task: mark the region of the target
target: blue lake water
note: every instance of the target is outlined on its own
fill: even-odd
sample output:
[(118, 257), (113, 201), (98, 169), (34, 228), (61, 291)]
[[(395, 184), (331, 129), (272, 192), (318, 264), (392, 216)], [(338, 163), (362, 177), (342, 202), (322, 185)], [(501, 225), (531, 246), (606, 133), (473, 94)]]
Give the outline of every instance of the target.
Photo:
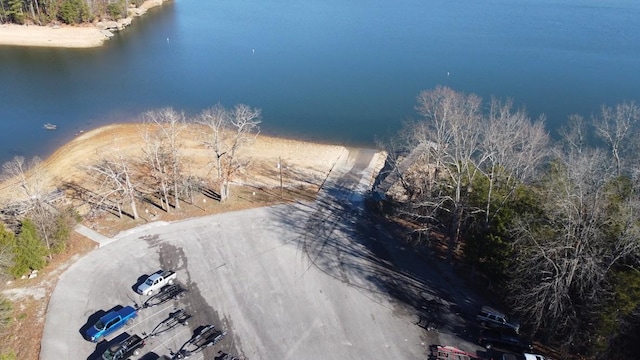
[[(603, 104), (613, 105), (626, 100), (640, 101), (640, 3), (634, 0), (393, 0), (306, 0), (220, 0), (212, 1), (174, 0), (150, 12), (100, 48), (79, 50), (0, 47), (0, 161), (4, 162), (16, 154), (44, 157), (79, 132), (107, 123), (130, 121), (144, 111), (169, 105), (192, 115), (219, 102), (228, 107), (240, 102), (263, 109), (263, 133), (350, 145), (373, 145), (376, 138), (384, 138), (394, 133), (404, 120), (415, 117), (415, 98), (419, 91), (443, 85), (484, 97), (511, 97), (517, 105), (526, 107), (533, 118), (546, 113), (549, 131), (553, 132), (574, 112), (588, 117)], [(42, 125), (47, 122), (59, 125), (57, 131), (45, 131)]]

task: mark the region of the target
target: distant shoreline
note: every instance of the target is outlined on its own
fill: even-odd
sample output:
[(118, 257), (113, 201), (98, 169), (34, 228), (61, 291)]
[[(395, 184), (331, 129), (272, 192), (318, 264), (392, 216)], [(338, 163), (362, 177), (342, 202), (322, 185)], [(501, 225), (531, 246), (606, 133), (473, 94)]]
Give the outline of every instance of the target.
[[(13, 46), (40, 47), (75, 48), (89, 48), (102, 46), (110, 37), (108, 31), (102, 30), (95, 26), (95, 24), (88, 24), (76, 26), (44, 26), (5, 24), (0, 25), (0, 45)], [(166, 0), (146, 0), (139, 8), (131, 9), (131, 16), (129, 19), (145, 14), (148, 9), (162, 5)]]

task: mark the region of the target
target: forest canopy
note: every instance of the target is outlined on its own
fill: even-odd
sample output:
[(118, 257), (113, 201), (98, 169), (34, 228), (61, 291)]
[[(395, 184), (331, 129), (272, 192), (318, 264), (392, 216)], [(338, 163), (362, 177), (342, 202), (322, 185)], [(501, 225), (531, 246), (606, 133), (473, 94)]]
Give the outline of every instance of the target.
[(11, 23), (23, 25), (40, 25), (42, 26), (54, 23), (76, 24), (89, 23), (98, 20), (115, 20), (126, 17), (127, 13), (125, 10), (131, 7), (139, 7), (143, 2), (143, 0), (0, 0), (0, 23)]
[(640, 174), (638, 170), (640, 143), (640, 107), (634, 101), (604, 107), (589, 120), (574, 114), (560, 131), (561, 139), (554, 144), (544, 128), (543, 118), (532, 121), (523, 109), (514, 108), (510, 100), (493, 99), (485, 104), (478, 95), (458, 92), (445, 86), (420, 92), (417, 99), (418, 120), (406, 124), (397, 136), (387, 144), (391, 173), (399, 176), (396, 188), (387, 195), (386, 211), (407, 226), (409, 236), (427, 244), (441, 240), (450, 262), (460, 261), (466, 264), (474, 281), (484, 278), (493, 298), (500, 301), (522, 321), (524, 332), (545, 343), (557, 346), (566, 352), (608, 359), (636, 355), (640, 312)]

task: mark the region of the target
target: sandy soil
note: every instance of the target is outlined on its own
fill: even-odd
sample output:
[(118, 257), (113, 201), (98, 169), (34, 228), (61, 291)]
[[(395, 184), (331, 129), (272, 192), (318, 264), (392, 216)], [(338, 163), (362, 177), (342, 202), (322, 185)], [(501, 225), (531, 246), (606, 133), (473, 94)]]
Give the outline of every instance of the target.
[(55, 47), (78, 48), (96, 47), (101, 45), (109, 38), (94, 26), (78, 27), (65, 26), (56, 28), (47, 26), (27, 26), (11, 24), (4, 24), (0, 26), (0, 45), (30, 46), (35, 47)]
[[(317, 183), (322, 181), (337, 159), (348, 150), (343, 146), (319, 144), (259, 135), (253, 144), (243, 147), (238, 157), (248, 162), (247, 168), (234, 179), (236, 183), (257, 186), (279, 186), (279, 175), (278, 162), (282, 163), (284, 186), (295, 186), (305, 183)], [(61, 148), (44, 161), (45, 168), (50, 177), (55, 183), (72, 181), (81, 182), (88, 176), (85, 167), (106, 156), (117, 154), (133, 157), (142, 155), (141, 124), (130, 123), (105, 126), (83, 134)], [(209, 164), (211, 160), (211, 151), (204, 146), (205, 129), (197, 125), (190, 125), (182, 135), (181, 155), (185, 159), (186, 171), (198, 176), (215, 176), (214, 170)]]
[[(0, 45), (43, 47), (82, 48), (96, 47), (100, 46), (109, 38), (107, 34), (92, 25), (78, 26), (44, 26), (5, 24), (0, 25)], [(160, 5), (167, 0), (146, 0), (139, 8), (130, 10), (130, 14), (135, 17), (144, 14), (150, 8)]]
[[(338, 158), (347, 154), (347, 149), (343, 146), (319, 144), (259, 135), (253, 143), (246, 146), (240, 151), (238, 158), (249, 164), (232, 179), (235, 186), (248, 186), (256, 188), (280, 188), (280, 178), (284, 188), (300, 188), (304, 187), (319, 188)], [(62, 184), (73, 182), (94, 190), (96, 185), (87, 167), (102, 159), (120, 155), (130, 159), (142, 157), (142, 135), (141, 124), (129, 123), (105, 126), (82, 134), (60, 148), (44, 161), (40, 176), (45, 183), (45, 190), (53, 190)], [(197, 125), (191, 125), (181, 135), (181, 154), (184, 159), (185, 171), (193, 175), (204, 178), (216, 178), (215, 168), (211, 166), (211, 151), (204, 146), (205, 129)], [(21, 188), (14, 183), (7, 182), (1, 185), (0, 203), (14, 202), (24, 196)]]

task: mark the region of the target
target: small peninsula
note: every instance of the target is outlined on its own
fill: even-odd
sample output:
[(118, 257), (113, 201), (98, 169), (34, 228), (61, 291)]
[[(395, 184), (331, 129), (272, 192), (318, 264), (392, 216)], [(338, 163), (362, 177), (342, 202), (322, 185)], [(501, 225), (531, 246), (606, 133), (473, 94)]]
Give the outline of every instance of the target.
[(130, 24), (133, 18), (143, 15), (150, 9), (161, 5), (168, 0), (147, 0), (137, 7), (129, 7), (128, 13), (128, 17), (117, 21), (97, 21), (92, 23), (75, 25), (60, 25), (56, 24), (44, 26), (39, 26), (27, 24), (22, 25), (5, 23), (0, 25), (0, 46), (4, 45), (11, 46), (44, 47), (73, 48), (87, 48), (98, 47), (102, 45), (113, 35), (112, 30), (113, 28), (121, 29)]

